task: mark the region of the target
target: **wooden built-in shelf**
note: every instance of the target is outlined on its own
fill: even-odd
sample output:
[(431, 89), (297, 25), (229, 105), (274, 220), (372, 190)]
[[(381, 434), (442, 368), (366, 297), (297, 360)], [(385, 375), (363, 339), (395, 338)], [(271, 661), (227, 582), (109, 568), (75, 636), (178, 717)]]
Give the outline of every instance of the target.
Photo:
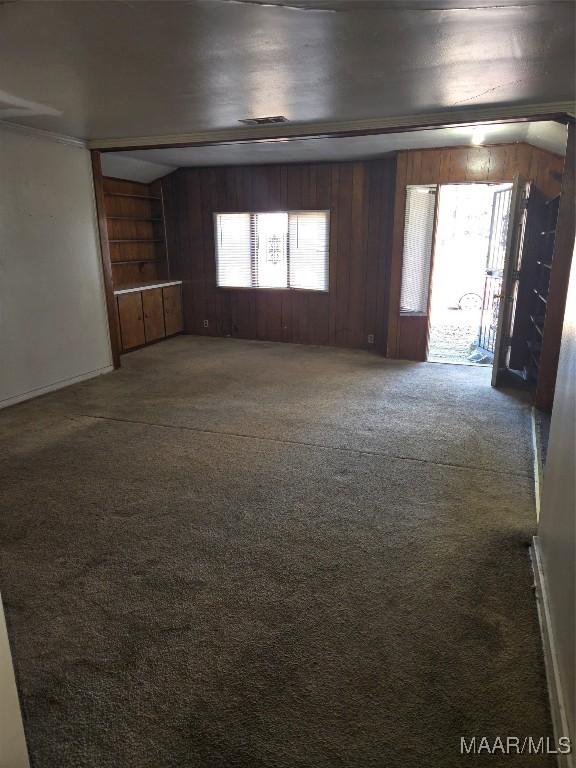
[(537, 319), (534, 315), (530, 315), (530, 320), (533, 326), (540, 336), (543, 336), (543, 331), (542, 326), (538, 321), (538, 317)]
[(128, 193), (114, 192), (105, 191), (105, 196), (119, 197), (132, 198), (154, 200), (161, 200), (161, 197), (159, 195), (141, 194)]
[(547, 304), (547, 299), (535, 288), (532, 289), (532, 290), (535, 295), (545, 304)]
[(526, 340), (531, 365), (538, 371), (540, 366), (541, 341)]
[(147, 290), (153, 290), (157, 288), (166, 288), (171, 286), (182, 285), (182, 281), (178, 280), (162, 280), (158, 281), (139, 281), (133, 284), (129, 284), (118, 286), (114, 291), (114, 295), (120, 295), (125, 293), (140, 292)]
[(136, 264), (150, 262), (158, 262), (161, 260), (157, 258), (138, 258), (140, 259), (122, 260), (118, 261), (114, 260), (110, 260), (112, 265), (117, 264)]
[[(529, 218), (534, 217), (534, 236), (533, 241), (528, 240), (528, 246), (526, 252), (526, 265), (527, 285), (530, 295), (530, 301), (524, 305), (527, 319), (525, 328), (527, 352), (524, 367), (525, 378), (533, 383), (538, 391), (542, 371), (546, 372), (546, 360), (542, 366), (540, 360), (545, 352), (547, 319), (550, 308), (549, 283), (553, 275), (554, 249), (559, 198), (542, 200), (542, 194), (535, 189), (534, 204)], [(532, 258), (533, 267), (529, 266)]]
[(162, 222), (162, 217), (149, 217), (127, 216), (109, 216), (105, 217), (109, 220), (126, 221), (151, 222)]
[[(120, 318), (119, 338), (122, 351), (154, 341), (181, 330), (181, 285), (164, 286), (165, 282), (170, 276), (164, 217), (164, 207), (161, 181), (156, 181), (149, 184), (113, 178), (103, 178), (106, 225), (114, 290), (130, 284), (135, 290), (116, 294), (117, 312)], [(165, 316), (164, 309), (171, 305), (171, 300), (178, 308)], [(155, 287), (146, 289), (147, 284)]]

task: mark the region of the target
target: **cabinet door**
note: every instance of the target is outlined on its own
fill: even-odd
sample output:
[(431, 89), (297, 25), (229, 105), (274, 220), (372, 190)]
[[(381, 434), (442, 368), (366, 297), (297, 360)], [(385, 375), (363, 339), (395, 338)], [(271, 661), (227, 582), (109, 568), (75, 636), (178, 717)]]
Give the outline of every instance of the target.
[(142, 291), (142, 300), (144, 319), (145, 337), (147, 343), (165, 337), (164, 316), (162, 288), (157, 288)]
[(141, 292), (132, 292), (124, 294), (117, 295), (122, 347), (123, 351), (143, 345), (145, 341), (144, 322), (143, 317)]
[(180, 284), (163, 288), (165, 328), (167, 336), (183, 332), (182, 304), (181, 289)]

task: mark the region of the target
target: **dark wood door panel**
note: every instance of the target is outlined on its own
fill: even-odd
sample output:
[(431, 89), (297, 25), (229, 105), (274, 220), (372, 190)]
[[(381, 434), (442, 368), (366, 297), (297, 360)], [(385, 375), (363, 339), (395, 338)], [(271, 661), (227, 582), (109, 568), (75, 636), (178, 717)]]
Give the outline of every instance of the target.
[(168, 336), (183, 332), (182, 304), (181, 286), (179, 285), (163, 287), (165, 333)]
[(122, 345), (124, 351), (143, 345), (145, 341), (144, 321), (142, 307), (142, 298), (140, 291), (117, 295)]
[(142, 303), (144, 319), (145, 337), (147, 343), (165, 337), (164, 310), (163, 303), (162, 288), (156, 288), (142, 291)]
[(428, 315), (403, 315), (399, 317), (398, 328), (398, 352), (397, 357), (401, 359), (426, 362), (427, 354), (428, 322)]

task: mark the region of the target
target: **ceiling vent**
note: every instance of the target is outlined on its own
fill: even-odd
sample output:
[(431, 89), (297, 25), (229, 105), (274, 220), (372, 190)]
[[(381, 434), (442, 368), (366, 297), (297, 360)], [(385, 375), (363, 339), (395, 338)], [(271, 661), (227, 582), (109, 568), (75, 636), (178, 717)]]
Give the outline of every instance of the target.
[(268, 125), (274, 124), (285, 123), (289, 120), (284, 116), (269, 116), (271, 117), (250, 118), (244, 119), (240, 119), (239, 122), (245, 125), (251, 126)]

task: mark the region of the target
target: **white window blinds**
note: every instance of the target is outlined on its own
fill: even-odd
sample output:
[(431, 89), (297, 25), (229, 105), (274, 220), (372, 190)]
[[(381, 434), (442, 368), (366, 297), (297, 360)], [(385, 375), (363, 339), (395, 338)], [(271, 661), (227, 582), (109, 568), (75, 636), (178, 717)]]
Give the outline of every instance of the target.
[(406, 192), (404, 242), (400, 310), (401, 314), (425, 314), (428, 309), (428, 300), (435, 210), (437, 187), (428, 185), (408, 185)]
[(216, 219), (216, 229), (215, 233), (217, 257), (217, 285), (225, 287), (252, 287), (252, 266), (251, 251), (252, 247), (251, 216), (247, 213), (235, 213), (233, 214), (217, 214)]
[(322, 291), (328, 291), (328, 253), (329, 231), (329, 214), (325, 212), (290, 212), (289, 217), (289, 278), (290, 286), (294, 288), (311, 289)]
[(278, 213), (262, 213), (254, 215), (256, 239), (256, 287), (269, 288), (288, 288), (288, 214), (284, 212)]
[(329, 274), (329, 211), (293, 211), (292, 212), (215, 214), (216, 265), (217, 286), (224, 287), (279, 288), (327, 291)]

